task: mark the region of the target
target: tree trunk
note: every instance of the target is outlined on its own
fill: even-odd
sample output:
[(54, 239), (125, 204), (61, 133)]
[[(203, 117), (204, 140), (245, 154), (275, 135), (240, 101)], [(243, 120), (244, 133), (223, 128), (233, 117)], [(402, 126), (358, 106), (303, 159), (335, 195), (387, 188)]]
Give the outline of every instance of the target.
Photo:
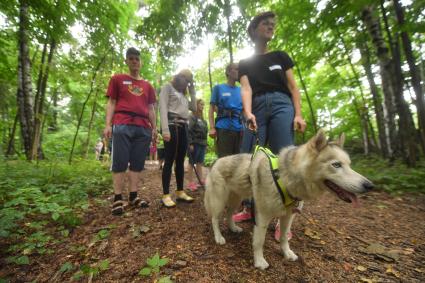
[(19, 19), (18, 42), (19, 47), (18, 60), (18, 78), (17, 101), (18, 110), (21, 129), (22, 140), (27, 160), (31, 160), (31, 151), (33, 132), (33, 105), (32, 101), (31, 68), (29, 54), (28, 39), (27, 30), (29, 22), (28, 17), (28, 5), (25, 0), (21, 0), (20, 3)]
[(55, 88), (51, 96), (53, 108), (52, 113), (52, 119), (49, 125), (48, 126), (48, 131), (57, 131), (58, 127), (57, 122), (58, 110), (57, 112), (58, 100), (58, 90), (59, 89)]
[(224, 13), (226, 18), (227, 26), (228, 43), (228, 47), (230, 63), (233, 63), (233, 49), (232, 44), (233, 46), (232, 31), (230, 19), (231, 11), (231, 6), (229, 2), (229, 0), (225, 0), (224, 7)]
[[(308, 103), (311, 117), (314, 131), (314, 133), (317, 133), (318, 129), (316, 118), (314, 112), (312, 105), (307, 89), (302, 75), (300, 69), (299, 65), (298, 67), (296, 67), (297, 73), (301, 83), (302, 88), (306, 96), (307, 102)], [(291, 56), (296, 65), (296, 61), (292, 53)]]
[(210, 93), (212, 96), (212, 91), (213, 87), (212, 82), (211, 63), (211, 51), (209, 45), (208, 48), (208, 73), (209, 79)]
[(99, 92), (99, 88), (97, 88), (95, 94), (95, 96), (93, 100), (93, 104), (90, 118), (88, 128), (87, 139), (86, 137), (85, 147), (86, 147), (84, 156), (86, 157), (87, 159), (90, 146), (90, 142), (91, 132), (93, 125), (94, 117), (96, 112), (97, 106), (97, 100)]
[[(44, 114), (45, 95), (46, 93), (47, 84), (50, 68), (52, 64), (52, 61), (56, 46), (55, 40), (52, 40), (50, 44), (50, 48), (49, 52), (46, 66), (44, 72), (40, 71), (40, 73), (44, 73), (41, 80), (39, 90), (39, 94), (37, 94), (38, 98), (35, 103), (36, 107), (34, 113), (34, 128), (32, 144), (32, 160), (37, 159), (40, 157), (38, 153), (42, 152), (41, 145), (42, 123)], [(43, 69), (43, 66), (40, 68)]]
[(5, 155), (8, 156), (12, 155), (15, 150), (14, 146), (15, 136), (17, 126), (19, 118), (19, 114), (16, 114), (15, 117), (13, 125), (10, 134), (7, 149)]
[[(384, 93), (386, 107), (388, 112), (387, 121), (391, 139), (392, 145), (396, 145), (398, 152), (409, 166), (414, 166), (416, 155), (414, 143), (416, 141), (411, 136), (412, 133), (408, 118), (409, 114), (408, 108), (406, 102), (404, 101), (402, 85), (400, 83), (401, 75), (398, 71), (400, 67), (395, 64), (400, 64), (399, 56), (394, 55), (395, 59), (394, 61), (389, 55), (389, 51), (382, 36), (381, 30), (379, 24), (379, 20), (374, 17), (373, 13), (373, 9), (370, 5), (363, 9), (362, 18), (368, 30), (377, 51), (377, 56), (379, 60), (382, 82), (382, 86)], [(395, 129), (395, 125), (393, 117), (395, 116), (394, 105), (396, 106), (399, 118), (399, 134), (400, 142), (397, 141), (394, 129)]]
[(38, 154), (42, 152), (41, 145), (42, 123), (44, 115), (45, 94), (46, 92), (48, 78), (51, 65), (56, 45), (53, 39), (50, 44), (50, 48), (47, 61), (47, 64), (44, 68), (44, 58), (43, 58), (40, 72), (42, 77), (39, 85), (37, 89), (37, 93), (35, 102), (34, 117), (34, 127), (32, 149), (32, 159), (39, 159), (41, 156)]
[(343, 36), (340, 32), (336, 25), (335, 31), (336, 30), (341, 41), (344, 47), (344, 53), (353, 74), (355, 81), (360, 92), (361, 100), (361, 115), (362, 123), (363, 127), (368, 127), (363, 130), (363, 134), (365, 147), (365, 154), (369, 154), (369, 150), (372, 146), (376, 146), (377, 143), (374, 129), (370, 120), (369, 112), (364, 93), (362, 85), (358, 74), (351, 60), (351, 56), (347, 45), (345, 40)]
[(382, 99), (374, 80), (374, 76), (371, 65), (369, 49), (366, 42), (360, 42), (359, 47), (361, 54), (362, 62), (369, 84), (373, 102), (374, 106), (374, 110), (375, 114), (378, 131), (379, 142), (379, 146), (381, 153), (384, 158), (389, 158), (389, 152), (390, 144), (388, 144), (388, 140), (386, 137), (383, 109), (382, 103)]
[(403, 30), (405, 22), (404, 17), (404, 13), (403, 9), (398, 0), (393, 0), (396, 17), (401, 31), (401, 37), (403, 45), (403, 49), (409, 66), (409, 70), (411, 78), (411, 82), (416, 96), (415, 103), (417, 110), (417, 116), (419, 128), (421, 135), (421, 143), (424, 154), (425, 152), (425, 108), (424, 95), (423, 90), (421, 84), (421, 77), (420, 72), (415, 62), (416, 61), (413, 53), (412, 48), (411, 41), (407, 32)]
[(94, 88), (94, 85), (96, 77), (101, 66), (104, 62), (109, 51), (105, 53), (105, 54), (93, 71), (93, 77), (92, 75), (90, 90), (83, 104), (79, 117), (76, 132), (74, 136), (72, 145), (68, 162), (71, 164), (76, 142), (78, 135), (79, 130), (82, 123), (84, 112), (86, 105), (90, 98)]

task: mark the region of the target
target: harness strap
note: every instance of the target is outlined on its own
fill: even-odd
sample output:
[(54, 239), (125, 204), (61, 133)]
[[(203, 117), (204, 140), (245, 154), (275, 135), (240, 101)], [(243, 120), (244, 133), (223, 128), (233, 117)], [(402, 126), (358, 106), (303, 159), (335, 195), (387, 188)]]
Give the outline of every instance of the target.
[(294, 203), (296, 200), (292, 198), (289, 194), (282, 181), (280, 177), (278, 166), (278, 159), (276, 155), (274, 154), (268, 149), (264, 147), (257, 145), (256, 145), (253, 156), (252, 155), (252, 159), (258, 151), (261, 151), (265, 153), (269, 161), (270, 166), (273, 179), (279, 194), (281, 197), (282, 201), (285, 206), (288, 206)]

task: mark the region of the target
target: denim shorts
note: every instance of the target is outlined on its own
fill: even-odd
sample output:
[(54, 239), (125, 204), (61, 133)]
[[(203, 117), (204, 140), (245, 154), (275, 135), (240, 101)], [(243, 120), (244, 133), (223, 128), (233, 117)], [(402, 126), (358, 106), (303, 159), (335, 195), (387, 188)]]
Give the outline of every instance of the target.
[(151, 129), (139, 126), (131, 125), (114, 125), (112, 139), (112, 161), (111, 170), (116, 173), (125, 172), (129, 167), (130, 171), (139, 172), (143, 170), (147, 153), (149, 152), (149, 148), (152, 137), (152, 133)]
[(206, 145), (193, 144), (194, 148), (194, 149), (191, 153), (189, 148), (188, 150), (189, 162), (189, 163), (193, 165), (199, 163), (204, 163), (206, 150)]
[(241, 152), (246, 153), (252, 152), (256, 142), (256, 137), (257, 136), (260, 145), (269, 147), (273, 153), (277, 154), (284, 147), (293, 145), (294, 141), (294, 133), (293, 124), (295, 112), (292, 100), (290, 96), (281, 92), (269, 92), (259, 96), (253, 97), (252, 106), (252, 113), (256, 116), (257, 129), (256, 136), (249, 129), (244, 129), (244, 131), (241, 148)]

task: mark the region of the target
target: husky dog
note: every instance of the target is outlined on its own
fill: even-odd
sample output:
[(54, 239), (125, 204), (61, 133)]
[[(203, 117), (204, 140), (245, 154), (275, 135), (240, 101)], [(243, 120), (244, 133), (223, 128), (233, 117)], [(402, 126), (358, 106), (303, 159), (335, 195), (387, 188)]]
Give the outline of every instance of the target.
[(239, 207), (243, 199), (254, 198), (256, 223), (254, 227), (253, 240), (254, 266), (264, 270), (269, 266), (263, 255), (263, 246), (268, 225), (273, 218), (280, 218), (281, 240), (281, 249), (286, 260), (295, 261), (298, 257), (289, 247), (287, 234), (291, 227), (294, 216), (293, 211), (296, 207), (301, 208), (303, 200), (311, 200), (316, 198), (326, 191), (330, 191), (342, 200), (354, 205), (358, 204), (356, 193), (365, 193), (375, 186), (367, 179), (350, 168), (350, 159), (347, 153), (342, 149), (345, 138), (343, 134), (335, 141), (327, 141), (325, 133), (321, 130), (306, 143), (298, 147), (293, 146), (282, 149), (278, 156), (278, 173), (289, 197), (293, 202), (285, 205), (273, 178), (269, 159), (263, 151), (256, 152), (252, 159), (252, 154), (238, 154), (218, 159), (212, 168), (207, 178), (204, 202), (207, 213), (211, 218), (215, 241), (221, 245), (225, 244), (225, 240), (220, 231), (219, 224), (220, 215), (227, 208), (225, 215), (229, 229), (234, 232), (241, 232), (242, 228), (238, 227), (232, 219), (232, 215)]

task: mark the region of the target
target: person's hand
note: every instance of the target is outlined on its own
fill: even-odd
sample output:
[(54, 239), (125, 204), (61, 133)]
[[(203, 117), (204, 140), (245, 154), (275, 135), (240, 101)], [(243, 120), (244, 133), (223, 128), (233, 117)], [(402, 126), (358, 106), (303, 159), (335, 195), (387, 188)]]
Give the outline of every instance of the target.
[(106, 139), (108, 139), (112, 137), (112, 126), (109, 125), (108, 127), (108, 125), (104, 128), (103, 133), (103, 134)]
[(190, 145), (189, 147), (189, 151), (192, 152), (194, 152), (194, 145)]
[(170, 134), (164, 133), (163, 135), (163, 139), (165, 142), (169, 142), (171, 139), (171, 138)]
[(251, 113), (245, 113), (246, 121), (247, 119), (247, 124), (248, 128), (252, 131), (256, 131), (257, 130), (257, 126), (256, 119), (255, 115)]
[(298, 131), (302, 133), (305, 131), (306, 127), (306, 123), (302, 117), (303, 116), (295, 116), (294, 121), (294, 130)]
[(209, 135), (211, 138), (215, 138), (217, 134), (216, 128), (211, 128), (209, 131)]

